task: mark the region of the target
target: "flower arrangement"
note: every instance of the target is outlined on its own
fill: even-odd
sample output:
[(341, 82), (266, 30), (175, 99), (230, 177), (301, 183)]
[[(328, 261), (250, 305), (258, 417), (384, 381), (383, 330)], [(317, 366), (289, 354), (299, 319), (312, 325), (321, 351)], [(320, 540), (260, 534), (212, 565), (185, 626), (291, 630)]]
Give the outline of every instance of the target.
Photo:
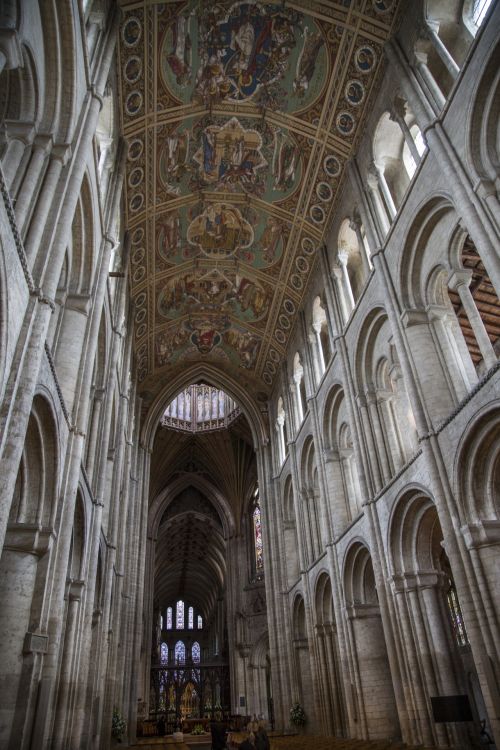
[(201, 735), (205, 733), (204, 730), (204, 729), (202, 724), (196, 724), (192, 730), (191, 734), (194, 735)]
[(297, 702), (295, 702), (290, 710), (290, 719), (291, 723), (297, 726), (304, 726), (307, 720), (305, 712), (301, 705)]
[(112, 736), (120, 742), (122, 738), (126, 731), (126, 723), (116, 707), (113, 709), (112, 724)]

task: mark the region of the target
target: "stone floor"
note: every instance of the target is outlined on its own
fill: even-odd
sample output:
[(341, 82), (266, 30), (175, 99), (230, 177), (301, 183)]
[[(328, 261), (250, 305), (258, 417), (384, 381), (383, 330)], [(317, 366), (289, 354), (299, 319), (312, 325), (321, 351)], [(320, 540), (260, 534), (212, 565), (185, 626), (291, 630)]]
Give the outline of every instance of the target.
[[(400, 750), (404, 748), (410, 749), (404, 744), (387, 740), (374, 741), (350, 740), (327, 737), (311, 736), (277, 736), (271, 737), (271, 750)], [(210, 740), (206, 737), (192, 737), (185, 735), (183, 743), (173, 741), (172, 738), (146, 738), (139, 740), (137, 745), (132, 746), (137, 750), (210, 750), (211, 746)]]

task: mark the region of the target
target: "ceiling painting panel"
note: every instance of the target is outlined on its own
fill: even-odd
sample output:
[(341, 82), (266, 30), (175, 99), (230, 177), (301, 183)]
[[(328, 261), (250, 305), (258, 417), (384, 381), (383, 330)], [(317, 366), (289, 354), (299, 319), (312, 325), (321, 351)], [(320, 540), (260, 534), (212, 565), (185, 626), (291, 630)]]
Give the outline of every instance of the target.
[(164, 377), (174, 377), (187, 363), (207, 360), (218, 364), (260, 395), (273, 385), (316, 261), (316, 250), (324, 240), (345, 173), (345, 166), (357, 145), (371, 93), (380, 73), (384, 42), (395, 29), (397, 0), (323, 0), (274, 3), (226, 0), (210, 4), (196, 0), (158, 3), (121, 1), (123, 16), (119, 41), (121, 116), (127, 147), (125, 205), (131, 241), (130, 268), (138, 375), (144, 392), (152, 393)]

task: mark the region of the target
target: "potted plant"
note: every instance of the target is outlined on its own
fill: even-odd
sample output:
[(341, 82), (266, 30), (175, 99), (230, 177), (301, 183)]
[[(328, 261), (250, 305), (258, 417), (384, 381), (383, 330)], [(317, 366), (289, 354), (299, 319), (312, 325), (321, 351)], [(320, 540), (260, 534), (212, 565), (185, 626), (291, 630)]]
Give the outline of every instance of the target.
[(112, 737), (119, 743), (120, 743), (126, 731), (126, 723), (124, 719), (121, 715), (116, 707), (113, 709), (112, 724)]
[(295, 702), (292, 706), (290, 710), (290, 723), (296, 727), (302, 727), (306, 724), (307, 718), (305, 712), (303, 708), (299, 702)]

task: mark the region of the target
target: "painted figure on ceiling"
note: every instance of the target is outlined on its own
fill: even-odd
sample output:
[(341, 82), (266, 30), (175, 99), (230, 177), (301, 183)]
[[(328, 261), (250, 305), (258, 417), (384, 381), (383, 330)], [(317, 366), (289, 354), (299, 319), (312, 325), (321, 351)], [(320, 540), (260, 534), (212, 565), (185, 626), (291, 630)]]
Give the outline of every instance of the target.
[(172, 51), (166, 58), (169, 65), (176, 77), (176, 81), (180, 85), (190, 84), (191, 80), (191, 57), (192, 45), (189, 30), (189, 19), (181, 15), (176, 18), (172, 29), (173, 37)]
[(180, 251), (182, 243), (180, 218), (176, 211), (168, 213), (160, 225), (158, 245), (159, 251), (162, 256), (166, 258), (170, 258), (174, 256)]
[(284, 191), (292, 187), (294, 183), (296, 166), (299, 156), (299, 151), (296, 144), (279, 132), (276, 137), (276, 143), (273, 161), (273, 170), (274, 176), (273, 189), (280, 191)]
[(269, 264), (273, 263), (276, 259), (282, 232), (282, 225), (275, 217), (269, 216), (266, 221), (266, 226), (260, 238), (259, 244), (262, 250), (264, 260)]
[(310, 82), (314, 74), (317, 60), (319, 52), (325, 42), (320, 32), (311, 33), (306, 26), (304, 30), (304, 38), (303, 47), (297, 62), (296, 75), (293, 84), (294, 91), (303, 96), (309, 87)]

